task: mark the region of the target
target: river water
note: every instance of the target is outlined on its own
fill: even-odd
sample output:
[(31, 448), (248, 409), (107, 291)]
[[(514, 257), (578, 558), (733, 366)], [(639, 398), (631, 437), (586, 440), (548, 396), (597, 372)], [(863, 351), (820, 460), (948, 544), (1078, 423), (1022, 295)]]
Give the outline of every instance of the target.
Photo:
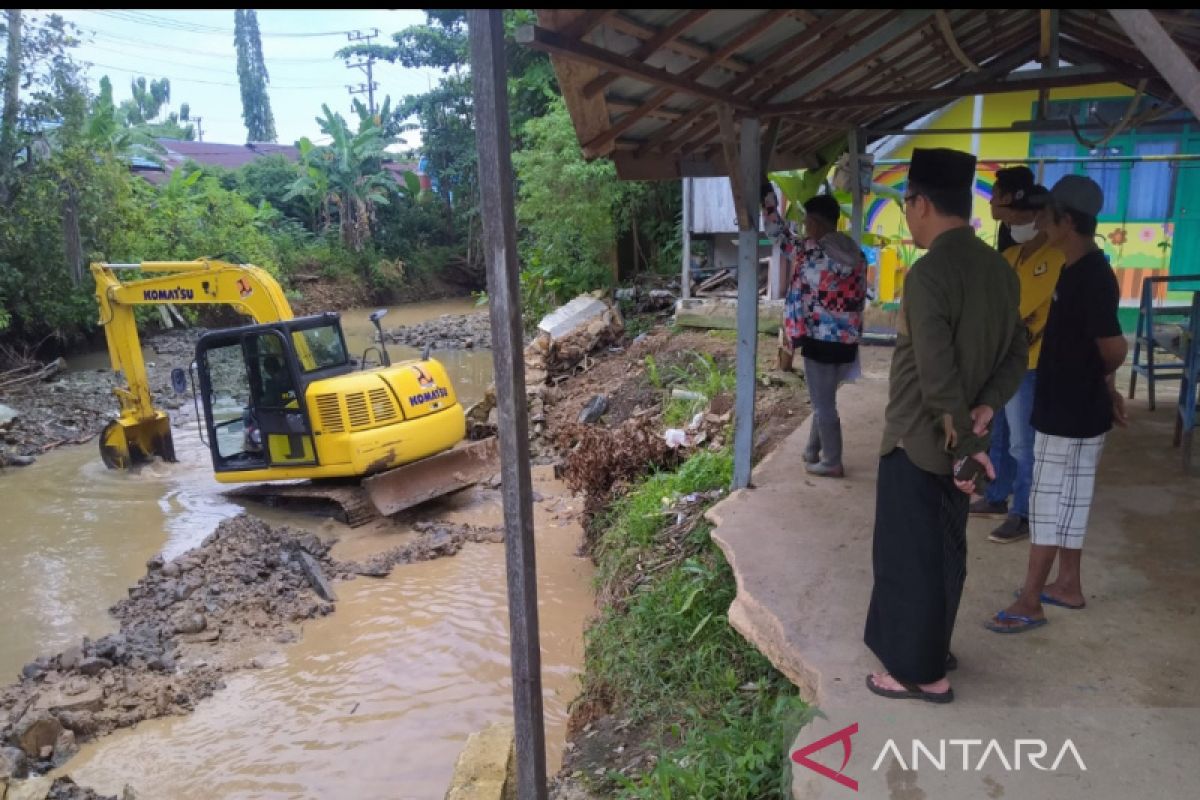
[[(387, 579), (361, 578), (338, 586), (337, 612), (305, 624), (301, 641), (281, 648), (261, 669), (234, 674), (226, 687), (187, 716), (150, 721), (89, 743), (63, 769), (78, 782), (112, 795), (129, 783), (142, 798), (442, 798), (456, 758), (468, 734), (512, 715), (503, 544), (468, 544), (457, 556), (397, 567)], [(31, 659), (116, 629), (106, 611), (143, 573), (146, 560), (159, 552), (169, 559), (200, 543), (221, 520), (244, 510), (221, 494), (193, 421), (175, 428), (178, 462), (122, 473), (105, 470), (93, 444), (51, 451), (25, 470), (9, 470), (0, 480), (4, 520), (0, 528), (0, 675), (10, 679)], [(590, 562), (575, 555), (582, 532), (567, 516), (579, 506), (545, 468), (535, 469), (537, 553), (547, 736), (551, 766), (558, 764), (569, 700), (575, 695), (582, 656), (582, 628), (592, 608)], [(336, 522), (250, 505), (245, 509), (269, 520), (340, 537), (334, 556), (351, 559), (404, 541), (412, 533), (399, 524), (379, 524), (352, 531)], [(446, 365), (464, 404), (480, 398), (491, 379), (490, 351), (435, 352)], [(430, 513), (449, 521), (498, 526), (503, 518), (496, 493), (473, 488), (435, 505)], [(386, 320), (389, 328), (473, 309), (469, 301), (446, 301), (392, 309)], [(366, 308), (342, 314), (349, 347), (360, 353), (371, 337)], [(390, 346), (394, 361), (416, 355), (410, 348)]]

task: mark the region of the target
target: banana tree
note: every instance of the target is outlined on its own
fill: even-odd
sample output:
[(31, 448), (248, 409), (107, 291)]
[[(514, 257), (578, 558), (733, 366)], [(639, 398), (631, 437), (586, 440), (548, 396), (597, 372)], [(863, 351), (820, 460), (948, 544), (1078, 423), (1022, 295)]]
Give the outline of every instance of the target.
[(345, 119), (322, 104), (323, 117), (316, 118), (321, 130), (332, 141), (326, 146), (317, 146), (302, 138), (300, 145), (304, 172), (292, 187), (285, 199), (304, 197), (321, 204), (323, 212), (322, 228), (328, 227), (336, 213), (341, 240), (352, 251), (361, 252), (371, 237), (377, 207), (389, 204), (389, 194), (397, 189), (396, 181), (383, 167), (386, 147), (394, 142), (372, 118), (360, 119), (359, 132), (352, 133)]

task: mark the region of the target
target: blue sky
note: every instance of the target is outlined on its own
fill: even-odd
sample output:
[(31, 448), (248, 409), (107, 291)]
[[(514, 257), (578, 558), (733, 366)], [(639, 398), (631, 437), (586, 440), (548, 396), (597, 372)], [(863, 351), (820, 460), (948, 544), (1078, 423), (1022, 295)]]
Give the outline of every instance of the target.
[[(233, 40), (234, 10), (55, 10), (82, 29), (84, 44), (75, 49), (76, 60), (93, 64), (87, 70), (92, 91), (97, 91), (100, 78), (107, 73), (113, 84), (116, 103), (130, 96), (130, 81), (137, 76), (171, 79), (170, 111), (188, 102), (193, 117), (201, 117), (205, 142), (245, 143)], [(323, 102), (352, 120), (351, 97), (345, 86), (367, 82), (362, 70), (349, 68), (332, 54), (348, 43), (346, 31), (380, 32), (374, 43), (392, 44), (391, 35), (407, 26), (426, 22), (423, 11), (368, 9), (327, 10), (259, 9), (257, 13), (270, 84), (268, 88), (280, 143), (291, 143), (303, 135), (324, 143), (315, 119)], [(390, 94), (394, 104), (404, 95), (427, 91), (440, 77), (438, 70), (417, 70), (376, 61), (374, 69), (377, 103)], [(406, 134), (409, 147), (419, 143), (419, 134)], [(38, 10), (26, 13), (39, 16), (51, 12)], [(366, 94), (355, 95), (366, 103)]]

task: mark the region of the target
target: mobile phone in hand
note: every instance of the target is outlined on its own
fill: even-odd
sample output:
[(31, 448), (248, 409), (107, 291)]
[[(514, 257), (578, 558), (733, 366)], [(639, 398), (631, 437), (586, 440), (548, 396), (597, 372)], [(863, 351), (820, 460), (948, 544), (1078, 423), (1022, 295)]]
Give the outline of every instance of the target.
[(969, 457), (956, 462), (954, 473), (955, 481), (974, 481), (976, 494), (982, 494), (987, 490), (988, 480), (986, 469), (978, 460)]

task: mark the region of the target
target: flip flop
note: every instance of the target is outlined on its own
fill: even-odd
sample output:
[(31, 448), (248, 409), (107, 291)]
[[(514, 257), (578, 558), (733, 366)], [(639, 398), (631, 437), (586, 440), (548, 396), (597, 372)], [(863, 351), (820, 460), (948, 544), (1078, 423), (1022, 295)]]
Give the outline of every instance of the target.
[[(1086, 603), (1076, 605), (1072, 605), (1051, 596), (1043, 592), (1040, 595), (1039, 599), (1041, 603), (1073, 610), (1080, 610), (1086, 607)], [(1014, 592), (1014, 597), (1019, 597), (1021, 593), (1019, 589)]]
[(1079, 610), (1085, 608), (1086, 603), (1075, 605), (1069, 604), (1059, 599), (1053, 597), (1043, 592), (1040, 596), (1040, 602), (1046, 604), (1073, 610)]
[(901, 690), (890, 690), (877, 686), (872, 679), (872, 674), (868, 673), (865, 680), (868, 690), (879, 696), (891, 699), (918, 699), (937, 704), (951, 703), (954, 699), (953, 688), (940, 693), (927, 692), (921, 689), (916, 685), (896, 681), (905, 688)]
[[(999, 633), (1019, 633), (1043, 626), (1047, 623), (1046, 619), (1035, 619), (1027, 616), (1010, 614), (1002, 610), (996, 614), (994, 619), (985, 624), (986, 629)], [(1011, 621), (1021, 623), (1017, 626), (1008, 626), (995, 624), (1001, 622)]]

